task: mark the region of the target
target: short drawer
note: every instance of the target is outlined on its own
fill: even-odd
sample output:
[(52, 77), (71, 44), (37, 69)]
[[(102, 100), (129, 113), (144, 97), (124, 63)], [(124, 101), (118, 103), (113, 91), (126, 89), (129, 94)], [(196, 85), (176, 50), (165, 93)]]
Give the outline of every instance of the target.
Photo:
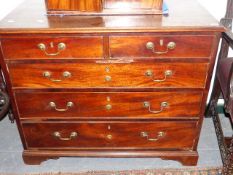
[(19, 63), (10, 63), (8, 66), (13, 87), (40, 88), (47, 88), (51, 87), (62, 88), (73, 87), (80, 88), (93, 87), (97, 88), (114, 87), (141, 88), (203, 88), (205, 85), (209, 64), (205, 63), (142, 63), (120, 64), (106, 64), (84, 63), (35, 63), (31, 64)]
[(93, 118), (109, 118), (107, 117), (116, 118), (184, 118), (191, 117), (196, 118), (199, 116), (202, 99), (202, 92), (187, 92), (129, 92), (113, 93), (101, 92), (97, 93), (85, 92), (81, 93), (73, 92), (36, 92), (32, 93), (20, 92), (15, 93), (18, 109), (20, 114), (20, 118), (86, 118), (84, 117)]
[(110, 53), (112, 58), (121, 58), (126, 57), (137, 58), (197, 58), (210, 57), (214, 41), (214, 36), (186, 35), (163, 35), (159, 36), (110, 36)]
[(1, 40), (3, 52), (5, 59), (42, 59), (49, 58), (53, 59), (58, 58), (68, 58), (72, 59), (79, 58), (103, 58), (103, 38), (100, 36), (96, 36), (90, 37), (85, 36), (81, 37), (68, 37), (46, 38), (28, 38), (6, 39)]
[(23, 130), (27, 145), (28, 148), (36, 148), (43, 149), (50, 148), (57, 149), (61, 148), (80, 149), (118, 149), (149, 149), (147, 148), (156, 149), (163, 149), (192, 150), (193, 148), (195, 139), (197, 139), (197, 133), (198, 131), (197, 122), (126, 122), (118, 122), (114, 123), (110, 122), (100, 122), (96, 123), (89, 121), (88, 123), (78, 122), (41, 123), (23, 123)]

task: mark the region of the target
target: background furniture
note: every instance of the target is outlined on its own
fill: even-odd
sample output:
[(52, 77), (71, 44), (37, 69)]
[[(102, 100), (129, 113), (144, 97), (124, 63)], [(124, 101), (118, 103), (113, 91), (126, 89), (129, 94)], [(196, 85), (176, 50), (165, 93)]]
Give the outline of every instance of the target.
[(9, 111), (10, 102), (9, 97), (6, 90), (6, 87), (4, 79), (2, 75), (2, 71), (0, 67), (0, 120), (2, 120), (7, 114), (8, 112), (9, 114), (9, 118), (11, 121), (12, 122), (14, 121), (13, 114), (10, 112)]
[(209, 107), (207, 111), (207, 116), (212, 117), (214, 122), (218, 139), (221, 154), (224, 166), (223, 173), (227, 175), (233, 174), (233, 138), (225, 138), (223, 134), (221, 125), (219, 117), (217, 110), (217, 104), (221, 91), (225, 102), (225, 106), (226, 112), (230, 114), (231, 122), (233, 121), (233, 88), (232, 90), (233, 84), (233, 58), (229, 58), (228, 55), (229, 47), (233, 48), (233, 34), (231, 30), (232, 29), (233, 7), (233, 0), (228, 0), (226, 13), (225, 17), (220, 21), (227, 29), (222, 35), (222, 42), (219, 55), (219, 59), (217, 67), (217, 73), (214, 86), (212, 95)]
[(162, 14), (162, 7), (163, 1), (161, 0), (107, 0), (55, 0), (45, 0), (46, 4), (47, 12), (50, 14), (69, 14), (90, 15), (100, 15), (125, 14)]
[[(165, 159), (177, 160), (186, 165), (196, 165), (198, 159), (197, 146), (205, 110), (205, 106), (219, 41), (223, 28), (194, 0), (172, 0), (167, 2), (170, 9), (169, 16), (153, 15), (73, 16), (45, 16), (46, 10), (45, 5), (41, 0), (26, 1), (0, 23), (0, 33), (2, 53), (1, 64), (9, 89), (14, 113), (24, 148), (23, 157), (26, 164), (37, 164), (49, 158), (57, 158), (63, 156), (116, 157), (158, 157)], [(179, 8), (181, 2), (183, 7)]]

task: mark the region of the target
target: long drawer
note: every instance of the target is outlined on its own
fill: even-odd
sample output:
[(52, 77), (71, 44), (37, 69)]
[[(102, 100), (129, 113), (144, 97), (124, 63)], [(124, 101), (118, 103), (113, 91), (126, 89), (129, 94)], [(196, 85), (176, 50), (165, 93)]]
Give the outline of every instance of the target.
[(101, 92), (97, 93), (91, 92), (49, 92), (36, 92), (32, 93), (28, 92), (16, 92), (15, 95), (20, 116), (20, 118), (86, 118), (109, 118), (107, 117), (116, 118), (176, 118), (199, 117), (202, 98), (202, 92), (127, 92), (113, 93)]
[(145, 149), (152, 148), (150, 149), (192, 150), (198, 131), (197, 122), (126, 122), (117, 122), (113, 123), (109, 122), (101, 122), (97, 123), (89, 121), (88, 123), (79, 122), (75, 123), (64, 122), (56, 123), (23, 123), (23, 130), (28, 148), (37, 148), (41, 149), (52, 148), (57, 149), (55, 148), (86, 149), (106, 149), (110, 148), (121, 149)]
[(38, 38), (40, 37), (34, 38), (21, 38), (5, 39), (1, 40), (3, 53), (5, 59), (44, 59), (49, 58), (53, 59), (64, 58), (80, 58), (84, 59), (86, 58), (90, 59), (97, 58), (103, 58), (103, 36), (93, 36), (91, 37), (83, 36), (81, 37), (62, 37)]
[(31, 63), (17, 63), (9, 63), (8, 66), (13, 87), (40, 88), (65, 88), (69, 87), (84, 88), (93, 87), (97, 88), (104, 87), (117, 87), (140, 88), (204, 88), (206, 80), (209, 63), (142, 63), (120, 64), (107, 64), (85, 63)]
[(154, 58), (152, 57), (159, 58), (197, 58), (210, 57), (214, 41), (214, 36), (204, 35), (170, 35), (144, 36), (110, 36), (110, 54), (112, 58), (130, 57), (131, 58)]

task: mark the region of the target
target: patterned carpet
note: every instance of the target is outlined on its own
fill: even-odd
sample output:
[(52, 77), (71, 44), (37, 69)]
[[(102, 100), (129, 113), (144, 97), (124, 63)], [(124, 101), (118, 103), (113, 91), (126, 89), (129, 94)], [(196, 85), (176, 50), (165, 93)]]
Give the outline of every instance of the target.
[(142, 170), (124, 171), (97, 171), (78, 173), (51, 173), (33, 174), (29, 174), (32, 175), (221, 175), (221, 168), (216, 168), (204, 168), (200, 169), (196, 168), (175, 169), (162, 169), (146, 170)]

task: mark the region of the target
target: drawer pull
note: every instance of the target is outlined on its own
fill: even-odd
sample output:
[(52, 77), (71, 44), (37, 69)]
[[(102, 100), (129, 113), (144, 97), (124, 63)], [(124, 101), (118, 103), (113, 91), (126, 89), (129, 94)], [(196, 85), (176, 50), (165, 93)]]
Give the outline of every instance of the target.
[[(49, 71), (45, 71), (44, 73), (43, 71), (43, 75), (44, 77), (49, 79), (50, 81), (55, 82), (60, 82), (63, 80), (61, 79), (55, 79), (51, 78), (51, 73)], [(70, 72), (66, 71), (65, 72), (64, 71), (62, 75), (63, 77), (64, 78), (70, 78), (72, 75)]]
[(110, 133), (108, 136), (107, 134), (107, 139), (110, 140), (112, 140), (113, 137)]
[(65, 50), (66, 48), (66, 44), (64, 43), (59, 43), (57, 46), (57, 50), (59, 50), (55, 53), (48, 53), (46, 50), (46, 45), (42, 43), (40, 43), (39, 45), (38, 43), (38, 48), (46, 54), (44, 55), (51, 56), (56, 56), (60, 54), (62, 50)]
[(67, 138), (61, 137), (61, 136), (60, 132), (57, 132), (57, 131), (53, 133), (54, 138), (57, 139), (64, 141), (69, 141), (74, 139), (77, 138), (78, 134), (77, 132), (71, 132), (69, 137)]
[(154, 53), (160, 55), (165, 54), (169, 52), (169, 50), (171, 50), (175, 49), (176, 45), (176, 43), (174, 42), (170, 42), (168, 43), (165, 51), (157, 51), (155, 50), (155, 46), (153, 42), (148, 42), (146, 45), (146, 47), (147, 49), (152, 51)]
[(149, 141), (155, 142), (164, 137), (165, 137), (166, 133), (165, 135), (165, 132), (159, 132), (157, 133), (157, 137), (155, 138), (150, 138), (148, 133), (146, 132), (142, 132), (140, 133), (141, 137), (145, 138)]
[(111, 110), (112, 109), (112, 105), (110, 104), (108, 104), (105, 106), (106, 110)]
[(166, 70), (164, 73), (164, 78), (162, 79), (156, 79), (154, 78), (154, 74), (152, 70), (147, 70), (145, 74), (145, 76), (150, 77), (152, 78), (154, 82), (162, 82), (166, 81), (168, 77), (172, 76), (173, 73), (172, 70)]
[(151, 109), (151, 105), (150, 102), (146, 101), (144, 103), (143, 101), (143, 106), (146, 108), (148, 108), (149, 112), (156, 114), (163, 112), (165, 108), (169, 106), (169, 103), (167, 102), (162, 102), (160, 106), (161, 107), (159, 111), (155, 111)]
[(105, 80), (106, 82), (110, 82), (112, 79), (112, 77), (110, 76), (105, 76)]
[(57, 111), (60, 112), (64, 112), (68, 110), (70, 110), (68, 109), (74, 106), (74, 103), (72, 102), (67, 102), (66, 107), (65, 109), (60, 109), (56, 107), (56, 103), (55, 102), (51, 102), (50, 101), (49, 106), (53, 108)]

